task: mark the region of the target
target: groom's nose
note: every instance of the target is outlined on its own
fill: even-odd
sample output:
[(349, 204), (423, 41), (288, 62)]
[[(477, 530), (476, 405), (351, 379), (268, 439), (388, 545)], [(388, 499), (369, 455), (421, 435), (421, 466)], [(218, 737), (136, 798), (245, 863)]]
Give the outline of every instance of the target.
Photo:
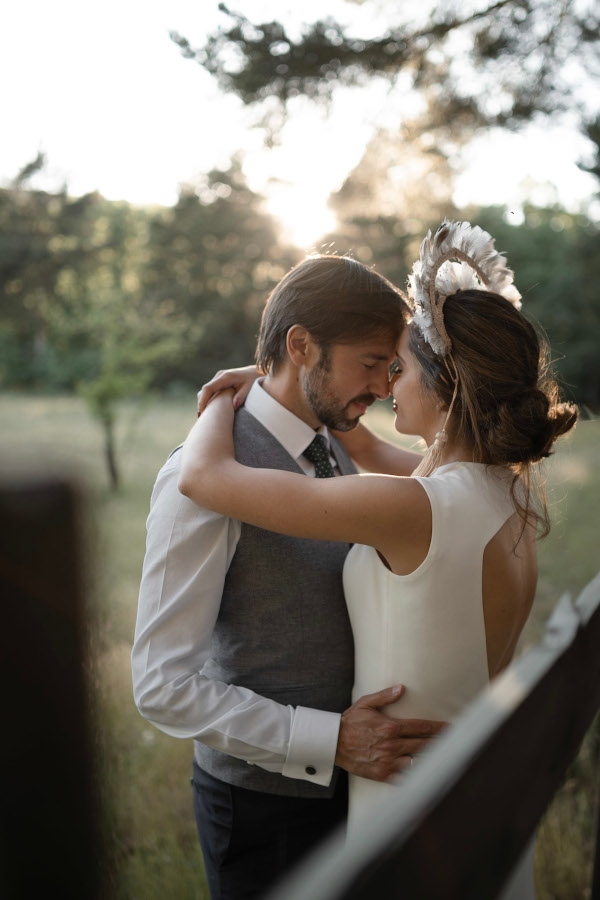
[(383, 400), (387, 398), (390, 394), (389, 374), (387, 368), (378, 370), (372, 379), (370, 379), (369, 388), (370, 392), (374, 394), (378, 399)]

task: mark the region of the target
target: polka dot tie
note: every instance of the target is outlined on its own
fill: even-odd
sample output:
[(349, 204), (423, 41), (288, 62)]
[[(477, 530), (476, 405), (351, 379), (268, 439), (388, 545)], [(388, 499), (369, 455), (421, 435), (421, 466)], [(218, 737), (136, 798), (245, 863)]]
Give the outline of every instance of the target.
[(329, 451), (326, 439), (321, 435), (317, 435), (304, 452), (304, 456), (315, 465), (315, 477), (320, 478), (334, 477), (334, 472), (330, 460)]

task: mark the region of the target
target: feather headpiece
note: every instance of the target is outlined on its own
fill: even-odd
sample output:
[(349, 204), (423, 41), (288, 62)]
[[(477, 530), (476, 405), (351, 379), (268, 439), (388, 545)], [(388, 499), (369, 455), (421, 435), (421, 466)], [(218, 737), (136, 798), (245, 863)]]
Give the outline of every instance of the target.
[(477, 289), (494, 292), (506, 298), (517, 308), (521, 308), (520, 295), (513, 283), (514, 274), (507, 266), (505, 257), (494, 249), (494, 239), (484, 230), (467, 222), (452, 222), (445, 220), (433, 236), (428, 232), (421, 245), (419, 260), (414, 263), (413, 270), (408, 280), (408, 294), (413, 306), (413, 321), (438, 356), (445, 356), (451, 351), (452, 345), (444, 324), (443, 307), (446, 298), (460, 290)]

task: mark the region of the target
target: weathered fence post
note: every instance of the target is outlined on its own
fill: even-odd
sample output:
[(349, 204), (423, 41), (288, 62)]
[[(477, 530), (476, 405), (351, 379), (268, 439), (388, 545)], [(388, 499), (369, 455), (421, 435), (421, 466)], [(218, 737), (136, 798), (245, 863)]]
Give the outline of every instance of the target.
[(84, 639), (81, 540), (79, 530), (79, 504), (76, 490), (64, 480), (38, 480), (0, 483), (0, 682), (2, 686), (2, 738), (0, 745), (1, 837), (0, 895), (14, 899), (51, 896), (87, 900), (98, 897), (100, 846), (93, 786), (93, 762), (90, 744), (89, 707), (84, 675)]

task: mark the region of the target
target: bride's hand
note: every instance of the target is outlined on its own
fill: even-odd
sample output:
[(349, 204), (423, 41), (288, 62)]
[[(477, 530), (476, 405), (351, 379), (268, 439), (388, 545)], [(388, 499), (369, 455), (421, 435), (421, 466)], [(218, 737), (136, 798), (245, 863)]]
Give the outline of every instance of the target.
[(228, 389), (233, 389), (233, 406), (236, 411), (244, 402), (254, 381), (263, 374), (255, 365), (218, 371), (200, 390), (197, 394), (197, 401), (198, 415), (199, 417), (214, 396), (221, 391)]

